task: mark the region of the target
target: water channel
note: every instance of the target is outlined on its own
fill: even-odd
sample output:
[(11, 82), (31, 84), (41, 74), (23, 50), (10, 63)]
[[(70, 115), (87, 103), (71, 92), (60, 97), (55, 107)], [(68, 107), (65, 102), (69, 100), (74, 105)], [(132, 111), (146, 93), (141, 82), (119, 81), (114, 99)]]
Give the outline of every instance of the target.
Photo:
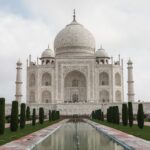
[(63, 126), (42, 142), (36, 147), (32, 150), (126, 150), (120, 145), (119, 145), (112, 140), (106, 136), (99, 132), (94, 128), (90, 125), (84, 122), (69, 122), (63, 125)]

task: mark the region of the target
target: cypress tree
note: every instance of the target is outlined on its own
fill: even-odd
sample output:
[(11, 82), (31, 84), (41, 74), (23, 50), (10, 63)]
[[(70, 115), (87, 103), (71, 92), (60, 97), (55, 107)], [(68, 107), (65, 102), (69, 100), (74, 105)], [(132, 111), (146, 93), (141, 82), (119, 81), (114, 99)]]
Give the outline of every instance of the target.
[(0, 134), (4, 134), (5, 126), (5, 98), (0, 98)]
[[(52, 110), (52, 120), (53, 122), (56, 118), (55, 117), (55, 110)], [(94, 113), (94, 120), (95, 118), (95, 111)]]
[(137, 120), (138, 126), (138, 127), (142, 129), (144, 126), (144, 115), (143, 108), (143, 104), (140, 103), (138, 106)]
[(32, 117), (32, 125), (35, 126), (36, 122), (36, 109), (34, 107)]
[(52, 114), (50, 109), (49, 112), (49, 121), (52, 121)]
[(110, 122), (113, 123), (113, 107), (111, 105), (110, 110)]
[(18, 101), (13, 101), (12, 104), (11, 114), (11, 118), (10, 127), (11, 131), (17, 131), (18, 127)]
[(104, 114), (105, 113), (101, 112), (101, 120), (104, 121)]
[(43, 107), (40, 107), (39, 110), (39, 123), (42, 124), (43, 124), (44, 120), (44, 111)]
[(118, 106), (115, 107), (116, 111), (116, 124), (120, 124), (120, 119), (119, 110)]
[(112, 108), (112, 123), (116, 123), (116, 107), (114, 105)]
[(31, 107), (27, 106), (26, 113), (26, 120), (29, 121), (30, 119), (30, 108)]
[(129, 125), (128, 124), (128, 111), (127, 104), (123, 103), (125, 104), (122, 104), (122, 124), (125, 126)]
[(106, 116), (107, 118), (107, 122), (109, 122), (109, 108), (107, 108), (107, 112)]
[(133, 125), (133, 113), (132, 102), (128, 102), (128, 112), (129, 122), (129, 126), (132, 127)]
[(25, 127), (26, 117), (26, 107), (25, 103), (22, 103), (21, 106), (20, 121), (20, 128), (24, 128)]

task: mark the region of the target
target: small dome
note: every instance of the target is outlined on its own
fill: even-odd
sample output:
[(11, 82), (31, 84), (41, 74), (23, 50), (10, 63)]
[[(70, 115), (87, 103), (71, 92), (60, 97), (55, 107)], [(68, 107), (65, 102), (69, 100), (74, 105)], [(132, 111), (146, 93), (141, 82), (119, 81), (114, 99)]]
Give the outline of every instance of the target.
[(126, 64), (133, 64), (133, 63), (129, 57), (128, 63)]
[(102, 45), (101, 48), (96, 51), (95, 53), (95, 57), (106, 58), (110, 58), (106, 51), (104, 51), (106, 50), (102, 48)]
[(49, 50), (49, 45), (48, 48), (45, 50), (44, 51), (41, 56), (41, 58), (44, 58), (55, 57), (54, 55), (54, 51), (50, 49)]
[(17, 65), (22, 65), (22, 61), (21, 63), (20, 58), (17, 62)]
[(73, 20), (73, 21), (58, 33), (54, 41), (54, 47), (56, 55), (65, 54), (65, 52), (68, 56), (68, 54), (75, 55), (80, 55), (82, 54), (87, 56), (94, 55), (95, 49), (95, 40), (93, 36), (90, 31), (87, 30), (84, 26), (80, 24), (75, 20)]

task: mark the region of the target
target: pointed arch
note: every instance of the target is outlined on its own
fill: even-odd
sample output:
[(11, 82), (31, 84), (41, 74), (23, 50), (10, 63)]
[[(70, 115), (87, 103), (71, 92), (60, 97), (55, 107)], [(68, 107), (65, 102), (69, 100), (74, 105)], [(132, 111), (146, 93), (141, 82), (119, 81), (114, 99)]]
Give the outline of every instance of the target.
[(103, 72), (99, 74), (99, 85), (109, 85), (109, 77), (108, 73), (104, 72)]
[(121, 77), (119, 73), (116, 73), (115, 76), (115, 85), (120, 86), (121, 86)]
[(107, 90), (103, 90), (99, 92), (99, 102), (104, 103), (105, 102), (109, 102), (109, 92)]
[(49, 91), (43, 91), (42, 94), (42, 103), (51, 103), (52, 102), (51, 99), (51, 92)]
[(29, 99), (29, 103), (35, 103), (35, 92), (34, 91), (30, 91)]
[(115, 94), (116, 102), (120, 102), (121, 100), (121, 93), (118, 89)]
[(35, 74), (33, 72), (29, 77), (29, 85), (30, 87), (35, 86)]
[(42, 86), (50, 86), (51, 84), (51, 74), (46, 72), (46, 74), (45, 72), (42, 76)]

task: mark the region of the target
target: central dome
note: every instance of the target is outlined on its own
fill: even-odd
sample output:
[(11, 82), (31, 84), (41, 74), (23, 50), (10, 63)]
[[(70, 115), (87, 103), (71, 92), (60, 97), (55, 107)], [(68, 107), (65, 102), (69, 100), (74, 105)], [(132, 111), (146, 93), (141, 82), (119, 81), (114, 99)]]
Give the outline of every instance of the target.
[(74, 19), (73, 21), (58, 33), (54, 41), (54, 47), (56, 56), (61, 56), (59, 55), (68, 56), (93, 56), (95, 52), (95, 40), (92, 34), (88, 30), (84, 28), (84, 26), (80, 24)]

